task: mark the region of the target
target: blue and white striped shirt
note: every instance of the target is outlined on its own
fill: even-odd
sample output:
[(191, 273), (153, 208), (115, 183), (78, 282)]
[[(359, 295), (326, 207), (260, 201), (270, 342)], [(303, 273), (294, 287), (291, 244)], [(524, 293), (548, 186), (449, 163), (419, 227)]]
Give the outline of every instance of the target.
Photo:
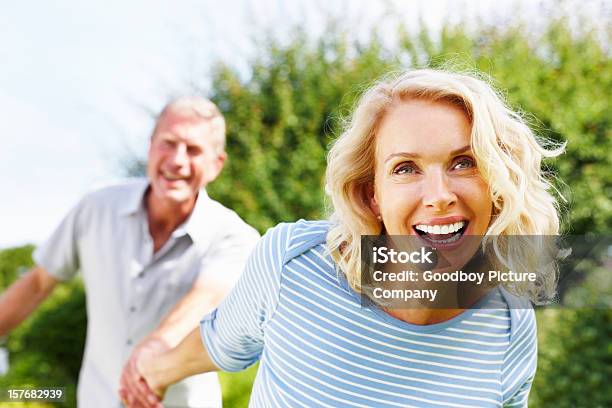
[(500, 290), (489, 296), (493, 308), (468, 310), (456, 317), (443, 323), (421, 326), (397, 320), (376, 307), (361, 307), (360, 296), (351, 289), (326, 252), (325, 238), (329, 223), (300, 221), (294, 224), (282, 224), (268, 231), (256, 247), (239, 282), (227, 299), (201, 322), (201, 333), (204, 344), (216, 365), (226, 371), (240, 371), (260, 360), (260, 365), (254, 385), (250, 403), (252, 407), (460, 407), (471, 408), (476, 407), (527, 406), (527, 398), (536, 367), (536, 329), (533, 309), (509, 309), (510, 295)]

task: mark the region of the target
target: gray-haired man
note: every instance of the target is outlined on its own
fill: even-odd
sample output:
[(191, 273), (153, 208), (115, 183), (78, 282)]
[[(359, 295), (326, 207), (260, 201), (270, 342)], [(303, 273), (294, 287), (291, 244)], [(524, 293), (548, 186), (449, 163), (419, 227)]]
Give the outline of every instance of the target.
[[(216, 306), (236, 282), (248, 255), (259, 235), (232, 211), (209, 198), (203, 188), (218, 176), (225, 162), (225, 123), (216, 106), (210, 101), (195, 97), (184, 97), (171, 103), (161, 112), (152, 135), (148, 156), (147, 179), (105, 188), (87, 195), (65, 218), (53, 234), (34, 254), (37, 266), (9, 288), (0, 298), (0, 335), (5, 334), (26, 318), (52, 291), (58, 282), (72, 278), (80, 269), (86, 287), (88, 322), (86, 346), (79, 380), (78, 403), (80, 407), (119, 407), (122, 399), (129, 404), (134, 403), (126, 390), (142, 381), (136, 367), (139, 359), (152, 356), (174, 346), (196, 326), (201, 316)], [(216, 374), (189, 378), (168, 392), (164, 406), (212, 407), (221, 405), (220, 390)]]

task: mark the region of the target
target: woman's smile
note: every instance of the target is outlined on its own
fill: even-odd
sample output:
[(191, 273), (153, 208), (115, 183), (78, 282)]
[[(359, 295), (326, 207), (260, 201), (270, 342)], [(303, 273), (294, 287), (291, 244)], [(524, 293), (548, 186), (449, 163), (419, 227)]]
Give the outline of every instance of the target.
[(469, 220), (462, 216), (451, 216), (442, 218), (433, 218), (428, 220), (420, 221), (413, 225), (413, 229), (425, 244), (440, 249), (453, 249), (461, 244), (464, 235), (469, 225)]

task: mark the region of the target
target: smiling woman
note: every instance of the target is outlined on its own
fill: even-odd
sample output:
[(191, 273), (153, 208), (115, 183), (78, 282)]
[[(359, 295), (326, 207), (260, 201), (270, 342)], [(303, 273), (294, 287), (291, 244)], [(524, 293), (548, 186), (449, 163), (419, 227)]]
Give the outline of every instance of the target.
[[(451, 243), (467, 235), (485, 236), (485, 240), (503, 235), (557, 235), (559, 230), (557, 203), (548, 191), (550, 187), (541, 170), (542, 159), (562, 154), (564, 146), (554, 146), (548, 141), (538, 140), (518, 114), (509, 109), (498, 94), (484, 81), (472, 75), (417, 69), (392, 80), (380, 82), (363, 95), (345, 132), (335, 143), (328, 157), (327, 190), (332, 200), (334, 211), (327, 241), (334, 259), (346, 275), (352, 287), (360, 291), (360, 236), (377, 235), (384, 231), (389, 234), (418, 235), (433, 244)], [(531, 292), (532, 301), (549, 298), (555, 290), (555, 269), (542, 271), (536, 288), (518, 287), (518, 291)], [(480, 242), (474, 239), (469, 241), (471, 257)], [(505, 259), (510, 257), (508, 249), (498, 254)]]
[[(210, 370), (238, 371), (260, 361), (250, 406), (403, 407), (478, 407), (525, 406), (536, 368), (536, 332), (534, 314), (528, 302), (499, 287), (473, 299), (476, 307), (443, 309), (388, 309), (362, 300), (360, 237), (372, 234), (393, 241), (392, 235), (406, 235), (467, 262), (483, 241), (469, 237), (521, 234), (557, 234), (558, 224), (556, 208), (540, 170), (541, 158), (559, 153), (540, 146), (520, 118), (509, 110), (487, 83), (471, 75), (418, 69), (376, 84), (362, 96), (344, 133), (336, 140), (329, 154), (326, 189), (335, 209), (330, 221), (282, 224), (269, 231), (256, 248), (239, 283), (220, 307), (201, 321), (200, 332), (194, 331), (180, 346), (140, 367), (149, 386), (159, 397), (168, 385), (187, 375)], [(431, 290), (410, 291), (411, 274), (405, 273), (409, 278), (384, 289), (386, 293), (436, 296)], [(547, 274), (540, 279), (537, 291), (550, 291)], [(391, 268), (378, 275), (399, 276)], [(140, 398), (146, 405), (149, 394), (141, 390)]]

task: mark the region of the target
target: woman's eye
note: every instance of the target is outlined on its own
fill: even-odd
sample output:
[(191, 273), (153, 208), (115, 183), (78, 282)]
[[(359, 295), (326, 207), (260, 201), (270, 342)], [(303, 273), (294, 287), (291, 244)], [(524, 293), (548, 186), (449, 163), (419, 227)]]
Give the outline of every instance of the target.
[(474, 168), (475, 166), (475, 160), (469, 157), (461, 157), (455, 161), (453, 168), (457, 170)]
[(411, 174), (416, 173), (417, 170), (415, 165), (412, 163), (403, 163), (399, 165), (394, 169), (393, 173), (398, 175)]

